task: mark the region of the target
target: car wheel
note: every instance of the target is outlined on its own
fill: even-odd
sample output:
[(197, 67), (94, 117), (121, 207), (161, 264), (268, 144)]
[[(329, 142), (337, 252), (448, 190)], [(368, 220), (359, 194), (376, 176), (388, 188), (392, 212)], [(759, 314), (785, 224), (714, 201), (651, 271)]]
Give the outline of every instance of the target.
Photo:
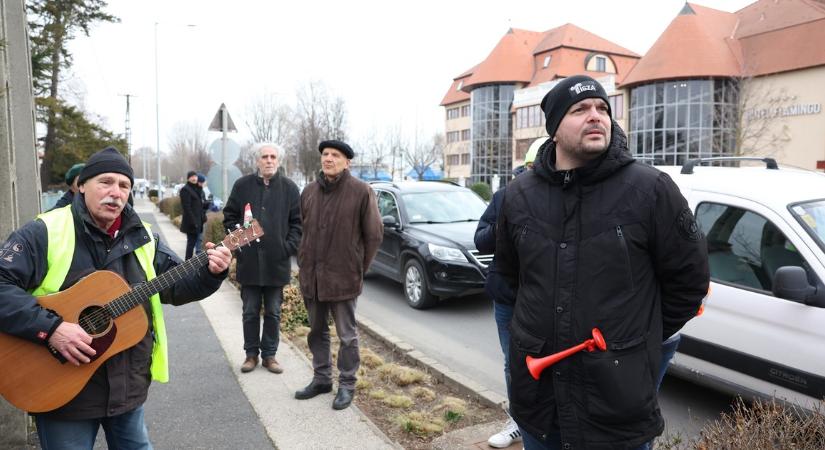
[(418, 260), (413, 258), (408, 261), (405, 266), (404, 277), (404, 294), (407, 301), (410, 306), (416, 309), (425, 309), (434, 306), (437, 302), (437, 298), (429, 292), (428, 287), (426, 274)]

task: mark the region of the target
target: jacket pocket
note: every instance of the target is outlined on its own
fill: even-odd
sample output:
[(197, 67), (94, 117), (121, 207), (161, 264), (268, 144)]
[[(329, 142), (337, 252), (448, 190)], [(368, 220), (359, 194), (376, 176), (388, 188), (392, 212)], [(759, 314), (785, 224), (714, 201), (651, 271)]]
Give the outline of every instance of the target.
[(545, 339), (534, 336), (511, 323), (510, 355), (511, 388), (510, 393), (512, 402), (525, 406), (533, 405), (538, 401), (546, 401), (542, 391), (549, 390), (552, 396), (552, 386), (549, 380), (545, 383), (545, 389), (542, 389), (542, 381), (546, 377), (541, 377), (537, 380), (530, 374), (526, 364), (526, 359), (528, 355), (535, 357), (541, 356), (545, 345)]
[(642, 420), (649, 416), (655, 403), (654, 388), (648, 356), (648, 349), (646, 345), (638, 345), (630, 349), (602, 352), (582, 353), (588, 414), (594, 419), (603, 423), (626, 423)]
[(626, 275), (631, 292), (635, 290), (632, 262), (628, 245), (628, 243), (621, 225), (617, 225), (615, 229), (620, 248), (620, 252), (623, 256)]

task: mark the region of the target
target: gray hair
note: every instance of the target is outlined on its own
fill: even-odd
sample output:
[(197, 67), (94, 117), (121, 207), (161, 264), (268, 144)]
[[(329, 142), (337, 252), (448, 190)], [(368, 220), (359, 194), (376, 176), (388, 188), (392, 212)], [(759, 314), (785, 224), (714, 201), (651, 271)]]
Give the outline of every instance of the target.
[(274, 143), (268, 142), (260, 142), (255, 144), (251, 147), (251, 151), (255, 156), (256, 160), (260, 158), (262, 149), (265, 148), (271, 148), (275, 150), (279, 163), (283, 158), (284, 152), (281, 146)]

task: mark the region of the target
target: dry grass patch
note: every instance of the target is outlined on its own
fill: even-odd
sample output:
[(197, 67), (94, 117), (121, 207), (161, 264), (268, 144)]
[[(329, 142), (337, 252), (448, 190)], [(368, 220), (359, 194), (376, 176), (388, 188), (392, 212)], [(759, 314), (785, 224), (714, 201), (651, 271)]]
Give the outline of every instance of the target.
[(443, 418), (448, 422), (453, 423), (457, 422), (463, 418), (467, 409), (467, 404), (464, 400), (454, 397), (445, 397), (440, 404), (433, 409), (434, 414), (440, 413)]
[(369, 398), (377, 400), (382, 400), (386, 399), (388, 395), (387, 392), (382, 389), (375, 389), (377, 390), (373, 390), (368, 393)]
[(425, 402), (433, 402), (436, 398), (436, 393), (431, 389), (424, 387), (420, 386), (416, 386), (410, 391), (415, 399)]
[(366, 367), (370, 369), (374, 369), (381, 366), (385, 364), (384, 359), (368, 348), (360, 348), (361, 365)]
[(372, 389), (373, 385), (373, 383), (368, 379), (359, 377), (356, 382), (356, 386), (355, 386), (357, 391), (363, 391)]
[(377, 368), (378, 374), (383, 378), (401, 387), (417, 383), (429, 382), (429, 376), (421, 370), (399, 365), (394, 363), (388, 363)]
[(445, 424), (442, 420), (435, 417), (427, 413), (416, 411), (410, 413), (398, 416), (396, 421), (400, 428), (406, 432), (420, 436), (424, 436), (440, 434), (444, 432)]
[(385, 404), (393, 408), (407, 409), (413, 406), (414, 404), (413, 400), (409, 396), (403, 395), (396, 395), (388, 395), (383, 401)]
[(303, 326), (298, 326), (300, 327), (296, 327), (294, 331), (294, 335), (300, 337), (307, 337), (311, 329), (309, 327)]

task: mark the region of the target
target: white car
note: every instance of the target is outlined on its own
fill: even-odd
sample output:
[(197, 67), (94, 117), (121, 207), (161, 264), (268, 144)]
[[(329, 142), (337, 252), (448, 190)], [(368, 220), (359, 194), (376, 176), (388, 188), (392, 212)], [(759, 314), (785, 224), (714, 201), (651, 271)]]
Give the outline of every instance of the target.
[(763, 161), (759, 167), (700, 167), (689, 161), (682, 167), (657, 167), (671, 175), (687, 199), (708, 242), (711, 289), (702, 315), (690, 321), (682, 330), (682, 341), (670, 367), (672, 374), (746, 398), (777, 398), (812, 410), (825, 394), (825, 238), (825, 174), (777, 166), (772, 159), (748, 158)]

